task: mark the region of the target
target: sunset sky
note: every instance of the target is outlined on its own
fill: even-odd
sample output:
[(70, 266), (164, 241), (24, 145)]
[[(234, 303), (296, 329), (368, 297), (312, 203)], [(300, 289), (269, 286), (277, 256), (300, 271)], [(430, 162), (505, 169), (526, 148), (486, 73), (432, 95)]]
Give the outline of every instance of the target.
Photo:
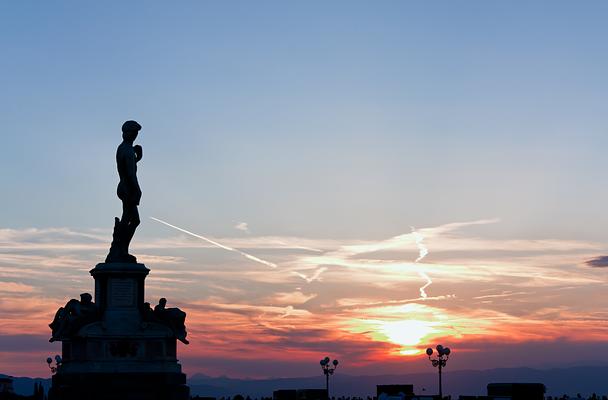
[[(138, 173), (143, 193), (140, 224), (131, 251), (150, 268), (145, 298), (154, 305), (161, 296), (186, 312), (190, 345), (177, 348), (185, 372), (238, 377), (282, 377), (320, 374), (318, 361), (326, 355), (339, 359), (342, 373), (367, 375), (431, 370), (423, 349), (439, 343), (451, 347), (450, 370), (518, 366), (547, 367), (601, 363), (608, 349), (608, 157), (608, 2), (367, 1), (153, 2), (105, 3), (61, 2), (0, 2), (0, 158), (2, 197), (0, 212), (0, 374), (49, 376), (45, 358), (60, 351), (60, 344), (48, 342), (54, 310), (81, 293), (94, 291), (89, 270), (106, 258), (114, 217), (121, 213), (114, 155), (125, 119), (136, 119), (143, 127), (137, 142), (145, 149)], [(223, 248), (162, 223), (158, 220), (222, 244)]]

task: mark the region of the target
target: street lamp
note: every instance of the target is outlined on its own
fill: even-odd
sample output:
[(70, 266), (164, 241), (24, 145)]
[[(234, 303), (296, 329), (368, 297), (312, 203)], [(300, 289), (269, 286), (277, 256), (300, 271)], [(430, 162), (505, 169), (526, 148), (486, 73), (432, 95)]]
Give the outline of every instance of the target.
[(61, 366), (62, 364), (62, 360), (61, 356), (57, 355), (55, 355), (54, 359), (56, 364), (55, 365), (55, 366), (52, 365), (53, 359), (54, 358), (48, 357), (46, 360), (47, 363), (49, 368), (50, 369), (52, 374), (55, 374)]
[(339, 363), (338, 360), (334, 360), (330, 362), (330, 358), (328, 357), (323, 358), (325, 359), (320, 360), (320, 364), (324, 374), (326, 378), (326, 390), (328, 399), (330, 398), (329, 393), (329, 376), (333, 374)]
[(436, 348), (438, 355), (436, 359), (430, 359), (433, 354), (433, 348), (427, 348), (426, 353), (433, 366), (438, 368), (439, 378), (439, 394), (441, 399), (443, 399), (442, 392), (442, 368), (446, 366), (447, 361), (451, 352), (451, 350), (447, 347), (444, 348), (442, 345), (437, 345)]

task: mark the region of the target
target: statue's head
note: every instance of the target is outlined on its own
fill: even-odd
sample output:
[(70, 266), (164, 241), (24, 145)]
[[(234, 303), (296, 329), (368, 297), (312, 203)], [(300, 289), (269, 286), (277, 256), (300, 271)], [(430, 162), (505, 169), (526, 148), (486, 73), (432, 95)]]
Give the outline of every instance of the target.
[(81, 304), (82, 303), (88, 304), (92, 302), (92, 296), (88, 293), (84, 293), (80, 295), (81, 300)]
[(124, 140), (133, 141), (135, 140), (138, 134), (138, 133), (141, 129), (142, 128), (140, 124), (133, 120), (127, 120), (122, 126), (122, 132), (123, 132), (122, 136)]

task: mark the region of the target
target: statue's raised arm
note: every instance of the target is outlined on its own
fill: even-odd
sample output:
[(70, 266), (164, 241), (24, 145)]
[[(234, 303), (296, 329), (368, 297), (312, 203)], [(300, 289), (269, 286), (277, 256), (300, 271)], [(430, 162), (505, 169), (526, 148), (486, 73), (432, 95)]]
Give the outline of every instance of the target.
[(137, 137), (141, 127), (136, 121), (126, 121), (122, 127), (122, 132), (123, 141), (118, 147), (116, 154), (116, 160), (118, 172), (120, 180), (117, 189), (117, 194), (123, 205), (122, 219), (115, 218), (113, 241), (105, 263), (120, 262), (127, 262), (132, 263), (136, 262), (136, 258), (129, 254), (129, 245), (140, 220), (137, 206), (139, 205), (142, 193), (137, 178), (137, 163), (143, 158), (143, 148), (139, 145), (132, 145)]

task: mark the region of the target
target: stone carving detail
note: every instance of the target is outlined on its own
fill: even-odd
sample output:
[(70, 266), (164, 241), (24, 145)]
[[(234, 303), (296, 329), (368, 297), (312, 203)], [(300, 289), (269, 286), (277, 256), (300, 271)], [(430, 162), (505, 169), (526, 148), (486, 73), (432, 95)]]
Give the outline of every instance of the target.
[(71, 337), (76, 334), (79, 329), (85, 325), (99, 320), (100, 318), (98, 307), (92, 300), (92, 296), (88, 293), (84, 293), (80, 295), (80, 301), (76, 299), (69, 300), (64, 307), (60, 307), (57, 311), (53, 320), (49, 325), (52, 331), (52, 336), (49, 341), (51, 342)]
[(189, 342), (186, 338), (187, 334), (185, 323), (186, 313), (178, 308), (167, 308), (166, 306), (167, 300), (162, 297), (152, 311), (150, 303), (144, 303), (143, 316), (142, 315), (144, 321), (161, 323), (170, 328), (173, 332), (176, 338), (185, 344), (189, 344)]
[(110, 287), (109, 300), (110, 305), (114, 307), (134, 307), (136, 299), (135, 300), (136, 292), (135, 281), (130, 279), (111, 278), (109, 282)]
[(143, 157), (143, 151), (141, 145), (132, 145), (137, 137), (141, 127), (136, 121), (127, 121), (122, 125), (123, 141), (119, 146), (116, 153), (116, 162), (120, 181), (117, 188), (117, 194), (123, 205), (123, 209), (122, 218), (115, 218), (112, 244), (109, 253), (106, 258), (106, 263), (124, 262), (131, 263), (136, 263), (137, 261), (135, 256), (129, 254), (129, 245), (140, 222), (138, 210), (142, 194), (137, 178), (137, 164)]
[(126, 340), (120, 340), (122, 341), (112, 342), (109, 345), (109, 351), (112, 356), (117, 357), (123, 358), (128, 357), (136, 357), (139, 346), (138, 343)]

